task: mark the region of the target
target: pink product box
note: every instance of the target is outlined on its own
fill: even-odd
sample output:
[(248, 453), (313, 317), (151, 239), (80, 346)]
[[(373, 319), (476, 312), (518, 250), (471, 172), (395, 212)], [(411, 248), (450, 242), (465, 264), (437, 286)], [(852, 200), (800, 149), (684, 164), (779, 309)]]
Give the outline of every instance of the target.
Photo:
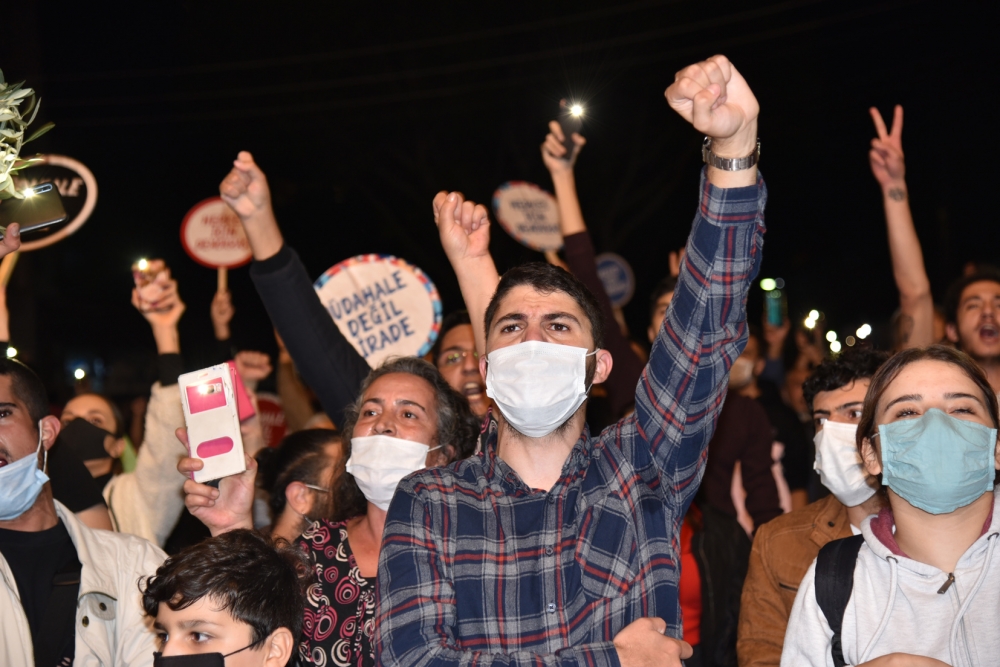
[(191, 475), (196, 482), (202, 483), (245, 472), (244, 450), (241, 436), (236, 384), (231, 367), (225, 363), (182, 375), (178, 378), (189, 441), (189, 455), (204, 461), (204, 468)]

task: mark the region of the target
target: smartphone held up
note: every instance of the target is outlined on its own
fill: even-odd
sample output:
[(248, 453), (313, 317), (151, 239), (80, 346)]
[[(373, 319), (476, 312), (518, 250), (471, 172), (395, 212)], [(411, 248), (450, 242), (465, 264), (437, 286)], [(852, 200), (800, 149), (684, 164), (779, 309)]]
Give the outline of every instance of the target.
[(13, 223), (19, 223), (21, 236), (34, 232), (47, 233), (56, 225), (66, 220), (67, 216), (59, 190), (51, 183), (43, 183), (22, 191), (23, 198), (12, 198), (4, 200), (0, 204), (0, 239), (2, 239), (8, 226)]
[(132, 264), (132, 273), (138, 297), (139, 309), (143, 312), (164, 312), (169, 309), (161, 305), (169, 285), (169, 271), (164, 261), (159, 259), (150, 260), (143, 258)]
[(576, 145), (572, 138), (573, 133), (581, 133), (584, 111), (583, 105), (576, 103), (569, 103), (565, 100), (560, 100), (560, 111), (557, 119), (563, 134), (563, 144), (566, 149), (566, 153), (562, 158), (566, 160), (572, 160)]

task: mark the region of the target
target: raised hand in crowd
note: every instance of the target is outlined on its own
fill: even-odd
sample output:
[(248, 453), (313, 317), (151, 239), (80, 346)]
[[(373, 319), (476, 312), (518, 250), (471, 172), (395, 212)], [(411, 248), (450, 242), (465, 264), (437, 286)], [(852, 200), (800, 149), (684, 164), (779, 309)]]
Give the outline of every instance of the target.
[[(673, 84), (667, 88), (665, 94), (668, 104), (697, 130), (709, 137), (711, 153), (721, 158), (743, 158), (755, 153), (757, 146), (757, 119), (759, 112), (759, 104), (743, 77), (725, 56), (717, 55), (709, 59), (687, 67), (677, 73)], [(758, 176), (756, 166), (736, 171), (725, 171), (709, 166), (707, 172), (710, 182), (719, 187), (739, 187), (753, 184)]]
[(269, 258), (278, 253), (284, 242), (273, 211), (268, 183), (264, 174), (254, 161), (251, 153), (242, 150), (234, 162), (233, 168), (220, 185), (220, 195), (239, 217), (243, 225), (255, 259), (262, 260)]
[(159, 354), (176, 353), (180, 351), (178, 323), (186, 308), (178, 293), (176, 280), (170, 277), (170, 268), (166, 268), (162, 260), (149, 260), (150, 268), (155, 267), (156, 276), (152, 283), (142, 288), (132, 288), (132, 304), (151, 325)]
[[(177, 464), (177, 471), (189, 478), (183, 483), (184, 503), (190, 513), (207, 526), (213, 536), (231, 530), (242, 528), (253, 529), (252, 511), (255, 489), (257, 466), (256, 461), (251, 455), (245, 454), (246, 472), (222, 478), (218, 484), (218, 488), (197, 482), (190, 478), (191, 474), (202, 469), (205, 465), (200, 459), (189, 457), (182, 457)], [(188, 446), (187, 428), (181, 428), (176, 431), (176, 438), (186, 447)]]
[(905, 175), (905, 162), (902, 144), (903, 106), (895, 105), (892, 128), (888, 131), (878, 108), (869, 108), (878, 136), (871, 141), (869, 156), (872, 173), (881, 187), (894, 277), (900, 297), (900, 314), (896, 325), (895, 350), (925, 346), (934, 342), (933, 331), (934, 307), (930, 284), (925, 268), (920, 244), (914, 227)]
[(267, 378), (273, 370), (269, 355), (263, 352), (244, 350), (236, 354), (234, 360), (238, 373), (249, 391), (255, 392), (260, 381)]
[(235, 309), (232, 304), (231, 294), (228, 290), (216, 291), (211, 304), (210, 311), (213, 328), (216, 340), (221, 341), (226, 341), (231, 338), (230, 323), (235, 313)]
[(489, 250), (490, 232), (489, 216), (485, 206), (463, 198), (462, 193), (440, 191), (433, 200), (432, 207), (442, 246), (456, 274), (474, 329), (477, 350), (481, 356), (485, 351), (485, 339), (481, 324), (487, 307), (499, 281), (499, 275)]
[(0, 240), (0, 258), (19, 250), (21, 245), (20, 236), (20, 227), (19, 223), (12, 223), (4, 230), (0, 229), (3, 234), (2, 240)]

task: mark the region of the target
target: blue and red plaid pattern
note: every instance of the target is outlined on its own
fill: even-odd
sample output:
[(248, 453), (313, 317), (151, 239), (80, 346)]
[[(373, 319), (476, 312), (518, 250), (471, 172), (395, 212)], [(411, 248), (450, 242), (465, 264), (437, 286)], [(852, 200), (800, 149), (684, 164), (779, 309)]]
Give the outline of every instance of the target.
[(766, 190), (761, 177), (755, 186), (719, 190), (702, 176), (701, 199), (672, 303), (637, 388), (635, 412), (595, 437), (585, 429), (565, 464), (560, 479), (549, 492), (529, 489), (496, 453), (497, 423), (491, 419), (483, 435), (483, 453), (450, 466), (417, 472), (402, 481), (389, 508), (379, 564), (375, 660), (381, 665), (619, 665), (612, 639), (622, 628), (641, 617), (657, 616), (667, 621), (667, 635), (681, 637), (678, 587), (680, 525), (703, 474), (708, 447), (726, 393), (729, 368), (747, 341), (745, 300), (761, 261)]

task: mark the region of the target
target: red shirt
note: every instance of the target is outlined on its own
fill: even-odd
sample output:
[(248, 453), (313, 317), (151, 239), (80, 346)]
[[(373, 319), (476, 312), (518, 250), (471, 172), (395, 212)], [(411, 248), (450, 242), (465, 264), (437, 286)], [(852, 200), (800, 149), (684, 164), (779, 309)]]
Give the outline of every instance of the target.
[(693, 504), (682, 525), (681, 536), (681, 561), (679, 591), (679, 599), (682, 613), (683, 631), (683, 640), (693, 646), (700, 644), (700, 628), (702, 611), (701, 586), (701, 578), (697, 562), (692, 552), (692, 540), (694, 532), (691, 519), (697, 522), (701, 521), (701, 513)]

